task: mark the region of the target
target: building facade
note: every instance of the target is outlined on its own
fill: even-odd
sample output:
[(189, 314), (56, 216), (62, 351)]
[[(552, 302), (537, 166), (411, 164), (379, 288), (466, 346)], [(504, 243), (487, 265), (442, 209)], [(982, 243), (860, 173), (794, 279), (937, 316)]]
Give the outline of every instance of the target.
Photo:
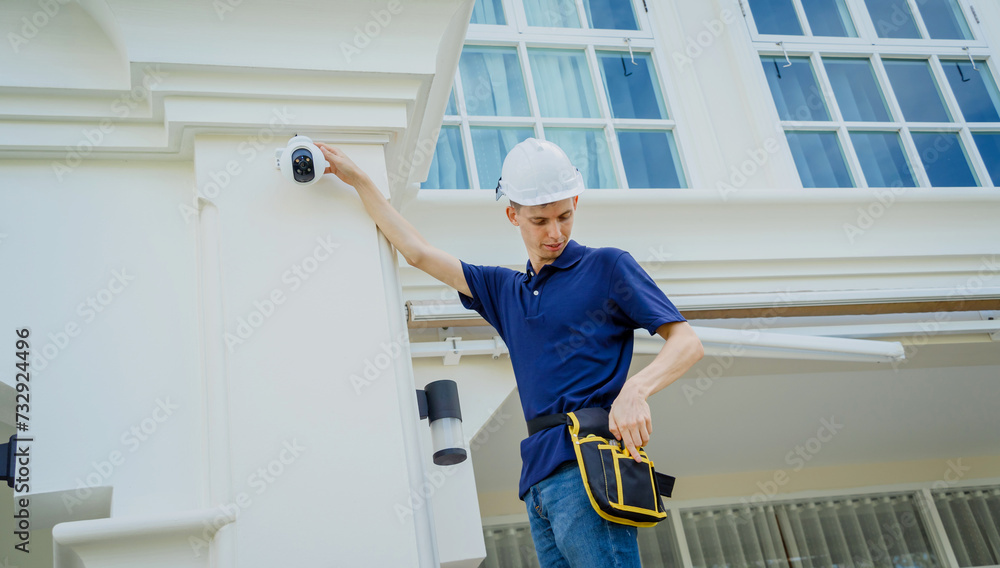
[[(450, 0), (274, 3), (255, 1), (16, 0), (5, 3), (0, 82), (0, 323), (9, 331), (3, 426), (31, 460), (9, 498), (10, 529), (0, 532), (1, 553), (15, 566), (532, 566), (533, 552), (517, 484), (525, 428), (506, 346), (478, 315), (461, 308), (455, 291), (404, 263), (367, 216), (353, 189), (330, 176), (306, 188), (289, 183), (275, 167), (275, 153), (296, 133), (339, 146), (351, 155), (427, 240), (468, 262), (524, 269), (525, 249), (493, 195), (504, 154), (530, 135), (560, 143), (585, 177), (573, 239), (629, 250), (696, 328), (708, 354), (681, 379), (650, 399), (655, 432), (647, 449), (661, 470), (679, 477), (667, 522), (639, 534), (644, 566), (914, 566), (960, 568), (1000, 565), (1000, 348), (1000, 93), (1000, 5), (984, 0)], [(432, 465), (430, 429), (419, 419), (414, 390), (444, 377), (458, 382), (469, 461), (453, 466)], [(649, 362), (662, 341), (638, 334), (632, 371)]]

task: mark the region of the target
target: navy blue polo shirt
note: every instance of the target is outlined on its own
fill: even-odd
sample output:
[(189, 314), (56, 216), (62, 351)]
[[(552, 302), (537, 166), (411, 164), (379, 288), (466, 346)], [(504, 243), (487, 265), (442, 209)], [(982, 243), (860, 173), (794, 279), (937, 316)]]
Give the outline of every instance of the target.
[[(589, 248), (570, 240), (558, 258), (535, 274), (529, 259), (524, 274), (504, 267), (461, 264), (472, 298), (459, 293), (463, 306), (476, 311), (494, 327), (508, 346), (525, 419), (591, 407), (610, 408), (626, 380), (633, 350), (634, 330), (641, 327), (653, 335), (662, 324), (686, 320), (672, 303), (629, 253), (615, 248)], [(545, 478), (564, 461), (576, 459), (566, 427), (555, 427), (536, 433), (521, 442), (522, 467), (518, 494), (522, 500), (531, 486)]]

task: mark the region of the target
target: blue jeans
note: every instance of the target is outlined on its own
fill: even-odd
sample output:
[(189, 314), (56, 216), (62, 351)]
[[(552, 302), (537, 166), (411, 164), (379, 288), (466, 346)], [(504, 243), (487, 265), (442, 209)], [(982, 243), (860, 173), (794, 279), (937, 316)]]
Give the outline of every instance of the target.
[(641, 568), (637, 539), (637, 529), (631, 526), (610, 522), (600, 517), (593, 508), (587, 495), (579, 468), (574, 460), (561, 465), (550, 475), (530, 488), (525, 498), (532, 536), (541, 568)]

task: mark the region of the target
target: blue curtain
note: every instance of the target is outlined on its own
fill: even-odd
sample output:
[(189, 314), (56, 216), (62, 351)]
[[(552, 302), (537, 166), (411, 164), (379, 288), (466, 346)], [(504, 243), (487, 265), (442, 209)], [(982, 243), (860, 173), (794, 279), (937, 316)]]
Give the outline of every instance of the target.
[(470, 22), (474, 24), (501, 25), (506, 24), (501, 0), (476, 0)]
[(616, 180), (610, 157), (609, 147), (603, 129), (566, 128), (546, 127), (545, 132), (545, 138), (559, 145), (566, 153), (572, 162), (580, 171), (584, 179), (585, 187), (590, 188), (612, 188), (617, 187)]
[(580, 20), (578, 11), (574, 0), (524, 0), (523, 4), (528, 25), (532, 26), (549, 27), (580, 28)]
[(439, 135), (427, 181), (421, 184), (421, 189), (465, 189), (470, 188), (461, 137), (460, 126), (442, 126)]
[(469, 115), (502, 116), (529, 116), (530, 114), (519, 58), (515, 48), (475, 46), (465, 46), (460, 59), (460, 69), (466, 109)]
[(891, 121), (891, 116), (869, 60), (865, 58), (824, 58), (824, 65), (831, 83), (837, 102), (846, 121)]
[(884, 59), (883, 63), (891, 85), (901, 108), (905, 120), (913, 122), (949, 122), (951, 118), (945, 106), (929, 66), (929, 62), (925, 60), (902, 60)]
[(897, 132), (865, 132), (860, 131), (849, 133), (867, 182), (870, 187), (912, 187), (916, 185), (906, 156), (904, 152)]
[(600, 117), (592, 80), (583, 50), (539, 49), (529, 49), (529, 59), (541, 116), (546, 117), (587, 118)]
[(761, 61), (781, 120), (818, 121), (825, 121), (830, 119), (824, 100), (808, 57), (792, 57), (790, 66), (786, 67), (785, 58), (776, 56), (762, 56)]
[(803, 186), (807, 188), (831, 188), (854, 187), (836, 132), (794, 132), (790, 131), (786, 134)]

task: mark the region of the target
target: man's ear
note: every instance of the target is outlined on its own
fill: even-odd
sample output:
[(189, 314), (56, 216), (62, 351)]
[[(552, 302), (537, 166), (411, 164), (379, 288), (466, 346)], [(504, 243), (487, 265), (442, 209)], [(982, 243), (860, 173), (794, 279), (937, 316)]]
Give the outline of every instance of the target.
[(511, 224), (515, 226), (519, 226), (519, 225), (516, 219), (516, 211), (513, 206), (507, 206), (506, 211), (507, 217)]
[(573, 197), (573, 203), (574, 211), (577, 207), (578, 199), (579, 199), (579, 195)]

